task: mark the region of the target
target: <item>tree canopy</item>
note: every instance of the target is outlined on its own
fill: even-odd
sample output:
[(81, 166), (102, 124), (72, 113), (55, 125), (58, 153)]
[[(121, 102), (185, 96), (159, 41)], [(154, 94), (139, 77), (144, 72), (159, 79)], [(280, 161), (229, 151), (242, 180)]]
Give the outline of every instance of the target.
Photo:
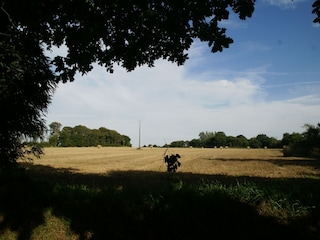
[(22, 35), (32, 37), (34, 44), (48, 49), (65, 44), (69, 50), (67, 56), (58, 56), (50, 63), (54, 66), (56, 79), (64, 81), (72, 81), (76, 72), (86, 73), (92, 69), (92, 63), (98, 63), (106, 67), (107, 71), (112, 72), (115, 62), (130, 71), (136, 67), (145, 64), (152, 67), (156, 59), (163, 58), (175, 62), (179, 65), (184, 63), (188, 57), (185, 51), (189, 49), (194, 38), (198, 38), (202, 41), (208, 42), (212, 52), (221, 51), (233, 42), (231, 38), (226, 35), (226, 29), (219, 26), (220, 20), (229, 19), (229, 9), (239, 15), (240, 20), (251, 16), (254, 10), (254, 0), (232, 0), (218, 1), (214, 0), (200, 1), (188, 1), (184, 0), (172, 1), (147, 0), (137, 1), (123, 1), (81, 0), (77, 1), (53, 0), (42, 1), (34, 0), (29, 1), (3, 0), (2, 5), (1, 22), (5, 23), (0, 30), (4, 37), (11, 38), (14, 31)]
[[(48, 0), (44, 1), (34, 0), (25, 1), (15, 0), (0, 0), (0, 102), (2, 110), (2, 116), (0, 130), (0, 165), (10, 162), (14, 162), (19, 155), (17, 149), (21, 149), (21, 137), (40, 136), (45, 129), (43, 117), (51, 100), (55, 88), (58, 82), (64, 82), (73, 81), (76, 73), (86, 74), (93, 68), (93, 64), (97, 63), (105, 67), (108, 72), (113, 72), (114, 65), (118, 64), (130, 71), (141, 65), (153, 66), (155, 60), (163, 58), (181, 65), (188, 59), (187, 51), (195, 38), (208, 43), (213, 53), (228, 48), (233, 41), (226, 33), (226, 29), (219, 25), (220, 21), (228, 19), (230, 10), (243, 20), (253, 15), (255, 0), (208, 0), (200, 1), (178, 0), (174, 1), (166, 0), (134, 0), (126, 1), (112, 0), (108, 1), (100, 0)], [(67, 56), (55, 56), (52, 60), (45, 56), (45, 51), (64, 45), (68, 48)], [(314, 20), (319, 22), (319, 0), (313, 4), (313, 11), (318, 17)]]
[[(0, 47), (0, 104), (1, 108), (0, 129), (0, 167), (8, 167), (15, 163), (17, 158), (24, 156), (25, 151), (21, 140), (27, 137), (32, 138), (37, 138), (42, 135), (45, 128), (42, 111), (46, 111), (56, 84), (53, 79), (54, 77), (50, 69), (50, 65), (48, 59), (42, 54), (42, 50), (40, 46), (34, 44), (33, 40), (26, 36), (12, 33), (12, 36), (1, 36)], [(31, 148), (36, 150), (39, 148)]]
[[(104, 146), (131, 146), (130, 139), (127, 135), (122, 135), (116, 131), (108, 129), (104, 127), (100, 127), (99, 129), (90, 129), (81, 125), (79, 125), (72, 128), (67, 126), (62, 129), (58, 136), (57, 143), (55, 146), (68, 147), (80, 147), (99, 146), (97, 145)], [(55, 135), (52, 134), (49, 139), (49, 143), (51, 138), (55, 139)]]
[[(170, 143), (169, 147), (203, 147), (207, 148), (222, 147), (246, 148), (248, 147), (253, 148), (260, 148), (264, 147), (271, 148), (282, 148), (282, 142), (273, 137), (269, 137), (265, 134), (259, 134), (255, 137), (248, 139), (244, 135), (239, 135), (235, 137), (233, 136), (227, 136), (223, 131), (213, 132), (205, 131), (207, 132), (199, 132), (199, 139), (193, 139), (190, 141), (178, 141), (184, 143), (179, 145)], [(177, 142), (172, 142), (175, 143)]]

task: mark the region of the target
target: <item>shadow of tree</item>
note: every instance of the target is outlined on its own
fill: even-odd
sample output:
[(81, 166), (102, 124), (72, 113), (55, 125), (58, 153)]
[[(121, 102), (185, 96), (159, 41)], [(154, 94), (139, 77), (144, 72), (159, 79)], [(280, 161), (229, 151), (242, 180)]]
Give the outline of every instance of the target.
[(314, 168), (315, 169), (320, 169), (320, 160), (316, 159), (309, 159), (303, 158), (299, 159), (287, 159), (284, 157), (282, 158), (262, 159), (256, 160), (258, 159), (251, 159), (231, 158), (207, 158), (207, 160), (218, 161), (222, 161), (227, 162), (225, 161), (238, 162), (254, 162), (252, 161), (266, 162), (274, 164), (278, 166), (294, 166), (292, 165), (299, 166), (310, 166)]
[[(303, 194), (320, 193), (316, 189), (319, 185), (319, 180), (311, 179), (273, 179), (195, 174), (189, 173), (177, 173), (173, 176), (165, 173), (146, 171), (115, 171), (108, 175), (84, 174), (72, 173), (71, 169), (56, 169), (49, 167), (35, 165), (26, 170), (11, 172), (0, 172), (0, 215), (4, 216), (0, 224), (0, 234), (7, 228), (18, 233), (18, 239), (30, 239), (33, 230), (38, 226), (44, 223), (44, 213), (45, 209), (51, 209), (54, 215), (69, 220), (72, 231), (79, 235), (81, 239), (88, 239), (89, 232), (91, 239), (201, 239), (207, 238), (224, 239), (228, 238), (245, 239), (319, 239), (308, 231), (309, 224), (308, 219), (300, 219), (298, 223), (281, 224), (278, 220), (272, 217), (261, 216), (253, 206), (235, 199), (225, 193), (217, 191), (209, 193), (197, 191), (194, 184), (204, 179), (208, 181), (218, 181), (227, 185), (237, 184), (241, 181), (252, 181), (260, 186), (269, 187), (281, 192), (290, 192), (294, 187)], [(172, 183), (179, 187), (174, 189)]]

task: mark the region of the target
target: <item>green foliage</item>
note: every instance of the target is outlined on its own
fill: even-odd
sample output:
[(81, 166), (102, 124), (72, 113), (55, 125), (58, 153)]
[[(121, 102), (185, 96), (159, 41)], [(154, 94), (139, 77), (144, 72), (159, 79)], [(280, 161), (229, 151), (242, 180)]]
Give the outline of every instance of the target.
[(281, 142), (276, 139), (272, 137), (268, 137), (268, 136), (264, 134), (261, 134), (257, 135), (256, 139), (260, 142), (262, 147), (273, 148), (277, 148), (281, 147), (280, 143)]
[(249, 139), (249, 146), (252, 148), (261, 148), (263, 147), (261, 142), (255, 137), (253, 137)]
[[(28, 152), (24, 150), (22, 142), (27, 138), (34, 139), (41, 136), (46, 129), (43, 118), (49, 103), (50, 103), (54, 88), (56, 84), (53, 80), (53, 75), (50, 69), (49, 61), (42, 53), (41, 46), (37, 43), (35, 39), (31, 39), (27, 36), (22, 35), (18, 32), (12, 32), (12, 40), (8, 37), (0, 37), (0, 105), (2, 109), (0, 121), (0, 167), (7, 167), (15, 165), (17, 159), (24, 156)], [(37, 149), (35, 143), (31, 150)], [(33, 152), (37, 155), (37, 151)]]
[(49, 137), (49, 141), (48, 142), (50, 146), (58, 146), (59, 136), (60, 135), (52, 135)]
[(107, 129), (108, 128), (101, 127), (98, 129), (90, 129), (82, 125), (78, 125), (73, 128), (67, 126), (63, 128), (60, 132), (58, 136), (58, 146), (67, 147), (79, 147), (98, 146), (96, 145), (105, 146), (131, 146), (130, 139), (128, 136), (122, 135), (116, 131)]
[(320, 24), (320, 0), (315, 0), (315, 1), (312, 6), (313, 8), (312, 13), (316, 15), (316, 18), (312, 21), (315, 23), (316, 23)]
[(207, 132), (200, 132), (199, 135), (199, 140), (203, 143), (205, 143), (215, 136), (215, 133), (214, 132), (210, 132), (206, 131)]
[(292, 134), (286, 133), (283, 134), (282, 144), (285, 145), (293, 145), (303, 141), (303, 134), (301, 133), (297, 133), (293, 132)]
[[(293, 189), (284, 191), (283, 186), (270, 186), (258, 184), (251, 181), (239, 181), (234, 185), (225, 185), (218, 181), (214, 182), (206, 181), (203, 180), (201, 184), (197, 188), (197, 189), (201, 195), (217, 193), (222, 196), (229, 196), (242, 202), (248, 203), (259, 208), (260, 206), (268, 208), (270, 206), (272, 212), (273, 210), (276, 215), (278, 211), (282, 211), (281, 218), (285, 216), (292, 219), (296, 219), (302, 216), (306, 216), (315, 209), (316, 200), (320, 195), (315, 196), (311, 194), (311, 199), (306, 200), (302, 195), (297, 192), (299, 187), (295, 186)], [(260, 211), (271, 211), (268, 209), (260, 209)]]
[[(225, 146), (237, 148), (245, 148), (249, 146), (252, 148), (260, 148), (264, 147), (271, 148), (281, 148), (282, 146), (281, 141), (280, 141), (273, 137), (269, 137), (264, 134), (260, 134), (255, 137), (248, 139), (244, 135), (239, 135), (235, 137), (233, 136), (228, 136), (222, 131), (215, 132), (211, 132), (205, 131), (207, 132), (199, 132), (199, 139), (193, 139), (190, 141), (174, 141), (168, 146), (173, 147), (183, 147), (188, 145), (194, 147), (203, 147), (207, 148), (220, 147), (225, 147)], [(182, 144), (185, 143), (185, 145)]]
[(53, 122), (49, 125), (50, 131), (49, 144), (52, 146), (58, 146), (59, 141), (59, 137), (61, 129), (62, 124), (58, 122)]
[[(284, 134), (284, 141), (288, 146), (284, 150), (284, 154), (288, 156), (296, 156), (313, 157), (320, 158), (320, 123), (319, 123), (315, 126), (311, 124), (305, 124), (305, 128), (306, 130), (301, 134), (294, 133), (290, 135), (291, 134)], [(290, 148), (290, 155), (286, 154), (285, 150), (286, 150)]]
[(224, 132), (211, 132), (205, 131), (207, 132), (200, 132), (199, 135), (199, 139), (201, 143), (200, 145), (203, 147), (211, 148), (215, 146), (226, 146), (227, 142), (227, 137)]
[(153, 66), (155, 60), (162, 58), (167, 59), (180, 65), (184, 63), (188, 57), (185, 51), (189, 49), (194, 38), (198, 38), (202, 41), (206, 41), (213, 52), (221, 51), (229, 46), (233, 41), (230, 37), (226, 36), (226, 29), (219, 26), (219, 21), (229, 18), (229, 11), (235, 12), (242, 20), (252, 16), (254, 9), (254, 0), (246, 1), (229, 0), (224, 2), (216, 1), (187, 1), (134, 1), (130, 3), (118, 1), (111, 2), (82, 0), (77, 2), (69, 1), (62, 1), (58, 3), (32, 1), (24, 4), (17, 0), (4, 1), (4, 5), (13, 22), (33, 33), (37, 33), (36, 37), (41, 38), (48, 48), (59, 46), (64, 43), (69, 49), (67, 56), (57, 56), (53, 61), (57, 77), (64, 82), (73, 80), (76, 70), (84, 74), (91, 70), (94, 62), (106, 67), (107, 71), (112, 72), (114, 63), (119, 64), (130, 71), (143, 64)]
[(181, 141), (174, 141), (170, 143), (168, 147), (178, 148), (182, 148), (187, 147), (189, 146), (189, 142), (187, 141), (179, 140)]
[(247, 138), (242, 135), (238, 135), (237, 137), (229, 136), (227, 138), (227, 146), (232, 147), (243, 148), (247, 148), (245, 147), (249, 146), (249, 142)]
[(193, 139), (189, 142), (189, 146), (198, 148), (203, 147), (202, 144), (201, 140), (199, 139)]
[(214, 137), (213, 146), (226, 146), (227, 144), (227, 137), (225, 133), (221, 131), (217, 132), (216, 132)]

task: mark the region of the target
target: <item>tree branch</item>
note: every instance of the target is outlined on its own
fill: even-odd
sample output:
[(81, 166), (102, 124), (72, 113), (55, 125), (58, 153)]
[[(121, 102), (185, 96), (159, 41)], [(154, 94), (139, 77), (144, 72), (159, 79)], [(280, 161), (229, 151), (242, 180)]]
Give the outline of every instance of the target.
[(9, 14), (4, 8), (3, 5), (4, 7), (4, 2), (2, 2), (1, 9), (7, 16), (9, 21), (12, 25), (13, 27), (17, 29), (17, 28), (13, 22), (13, 21)]

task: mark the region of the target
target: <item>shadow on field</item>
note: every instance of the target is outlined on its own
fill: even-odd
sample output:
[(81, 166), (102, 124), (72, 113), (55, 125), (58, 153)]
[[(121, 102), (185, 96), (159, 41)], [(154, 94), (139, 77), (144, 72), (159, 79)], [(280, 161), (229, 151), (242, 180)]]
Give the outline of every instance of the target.
[(320, 160), (318, 159), (309, 158), (309, 159), (304, 158), (300, 159), (289, 159), (285, 157), (281, 158), (263, 159), (248, 159), (228, 158), (207, 158), (207, 160), (218, 161), (222, 161), (241, 162), (251, 162), (253, 161), (266, 162), (274, 164), (278, 166), (310, 166), (314, 168), (315, 169), (319, 169), (320, 167)]
[[(280, 193), (299, 193), (299, 197), (314, 194), (313, 198), (319, 202), (319, 180), (313, 179), (272, 179), (193, 174), (189, 173), (177, 173), (173, 176), (166, 173), (143, 171), (117, 171), (108, 175), (80, 174), (71, 173), (70, 169), (56, 169), (49, 167), (34, 165), (25, 170), (0, 172), (0, 237), (7, 229), (18, 232), (18, 239), (30, 239), (35, 228), (44, 223), (44, 212), (50, 209), (55, 216), (65, 219), (69, 222), (71, 231), (79, 235), (81, 239), (230, 239), (319, 239), (314, 231), (310, 231), (310, 227), (319, 219), (315, 212), (307, 218), (298, 219), (287, 224), (281, 224), (276, 218), (259, 215), (255, 207), (218, 190), (211, 191), (203, 190), (204, 182), (219, 183), (225, 186), (237, 185), (242, 182), (254, 182), (258, 187), (269, 188)], [(318, 203), (316, 210), (320, 207)]]

